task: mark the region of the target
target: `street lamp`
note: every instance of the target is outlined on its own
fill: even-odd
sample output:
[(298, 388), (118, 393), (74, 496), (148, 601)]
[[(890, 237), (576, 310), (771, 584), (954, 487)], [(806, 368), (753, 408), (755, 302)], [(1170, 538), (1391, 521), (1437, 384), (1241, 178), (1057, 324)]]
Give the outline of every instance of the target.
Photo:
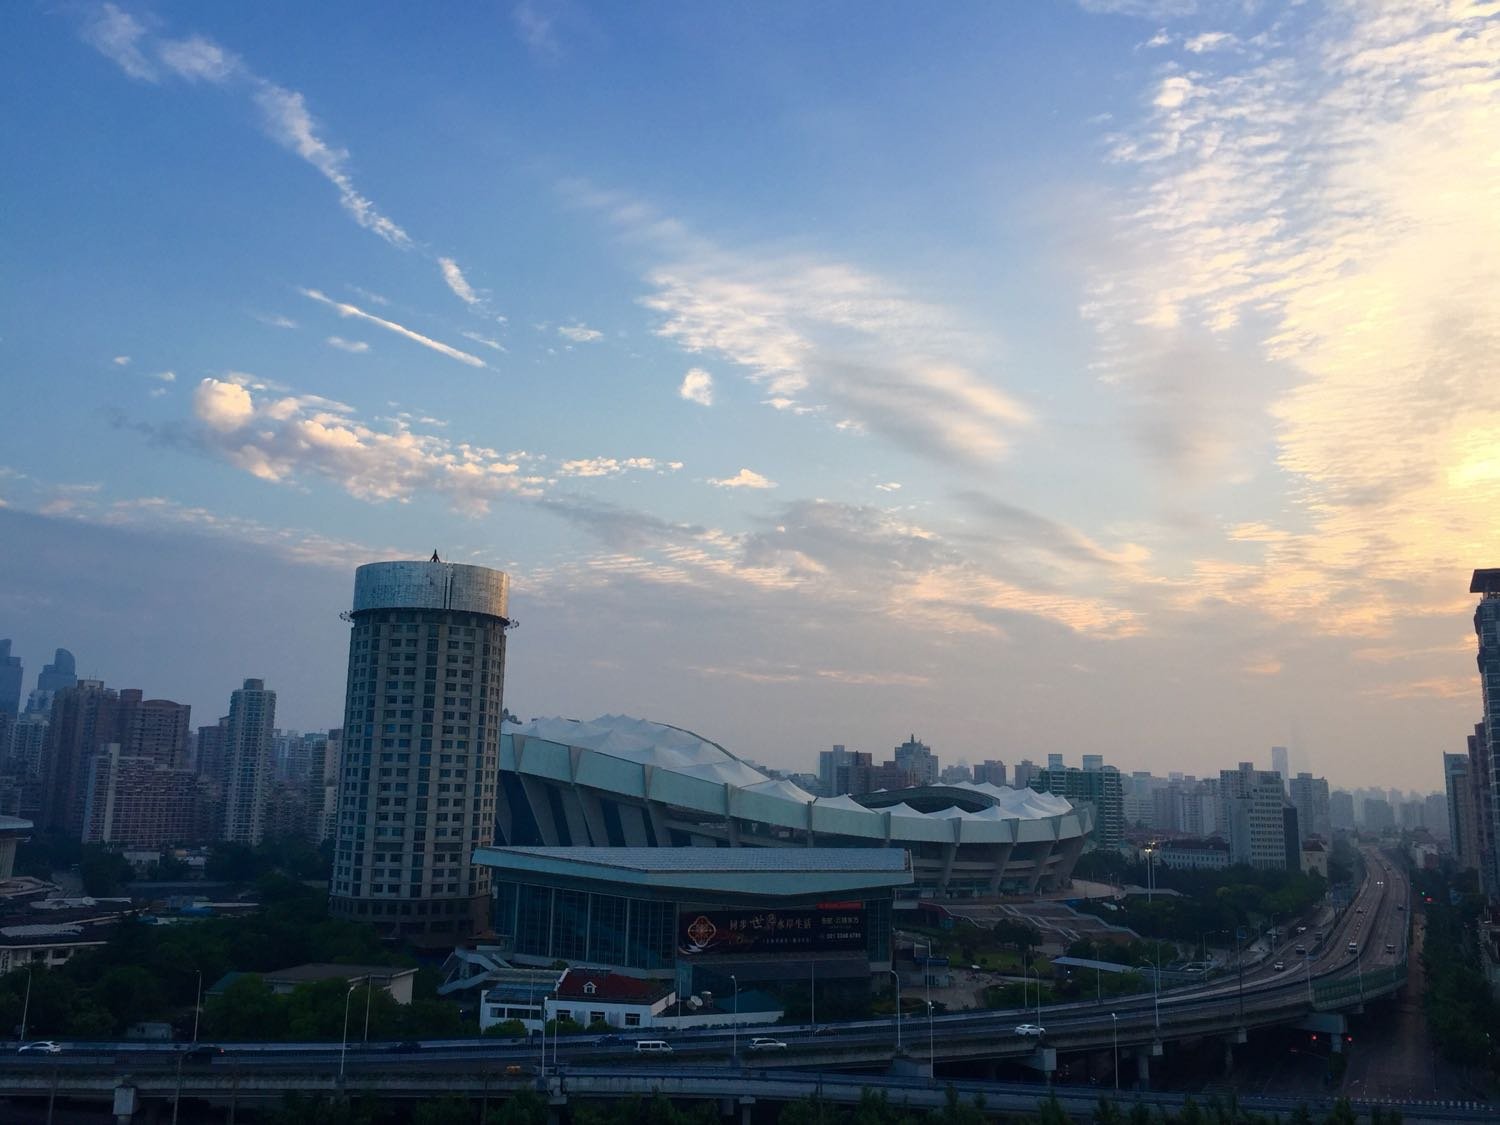
[(895, 969), (887, 969), (895, 983), (895, 1023), (896, 1051), (899, 1056), (902, 1049), (902, 1034), (901, 1025), (902, 1011), (899, 975)]
[(730, 974), (734, 992), (734, 1013), (732, 1027), (732, 1060), (738, 1062), (737, 1042), (738, 1028), (738, 982), (735, 974)]
[(1154, 886), (1154, 859), (1155, 849), (1154, 845), (1148, 845), (1143, 849), (1143, 853), (1147, 861), (1147, 882), (1148, 904), (1152, 902)]
[(27, 983), (23, 1005), (23, 1010), (20, 1027), (20, 1042), (24, 1043), (26, 1039), (29, 1011), (29, 999), (33, 976), (33, 963), (28, 959), (27, 970)]
[(1118, 1051), (1118, 1016), (1116, 1012), (1111, 1012), (1113, 1036), (1113, 1057), (1114, 1088), (1117, 1094), (1119, 1090)]
[(1246, 933), (1242, 926), (1236, 926), (1235, 932), (1236, 944), (1236, 958), (1238, 974), (1237, 1000), (1238, 1018), (1243, 1026), (1244, 1015), (1243, 1010), (1244, 962), (1241, 944)]
[(346, 993), (346, 1001), (343, 1025), (343, 1035), (341, 1045), (339, 1073), (339, 1081), (341, 1086), (344, 1079), (347, 1047), (347, 1032), (350, 1004), (353, 993), (357, 989), (357, 984), (351, 984)]
[(926, 1007), (929, 1030), (929, 1064), (930, 1076), (935, 1078), (935, 1054), (934, 1047), (932, 1002), (930, 996), (932, 948), (930, 938), (924, 947), (925, 951), (923, 967), (924, 987), (924, 999)]
[(202, 969), (195, 970), (197, 980), (196, 989), (195, 1010), (192, 1041), (195, 1045), (198, 1041), (199, 1023), (202, 1006)]
[(363, 1041), (368, 1043), (371, 1006), (371, 1002), (373, 994), (373, 974), (367, 974), (365, 979), (366, 1001), (364, 1021)]
[(1155, 1028), (1159, 1036), (1160, 1024), (1159, 993), (1160, 974), (1159, 963), (1159, 949), (1157, 962), (1147, 961), (1142, 963), (1143, 967), (1148, 966), (1153, 968), (1154, 1019)]

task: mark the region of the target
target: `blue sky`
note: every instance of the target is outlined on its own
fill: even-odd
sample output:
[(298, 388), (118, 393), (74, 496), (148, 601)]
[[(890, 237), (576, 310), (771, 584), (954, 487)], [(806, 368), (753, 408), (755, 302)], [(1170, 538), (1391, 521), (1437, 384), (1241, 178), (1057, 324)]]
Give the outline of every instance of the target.
[(1495, 562), (1500, 400), (1489, 374), (1498, 243), (1493, 118), (1500, 32), (1486, 4), (1200, 5), (1184, 0), (1036, 4), (606, 5), (528, 0), (435, 13), (405, 5), (32, 4), (13, 9), (0, 63), (9, 127), (0, 136), (0, 394), (0, 626), (34, 671), (59, 643), (107, 681), (189, 701), (207, 723), (243, 676), (270, 680), (288, 726), (337, 724), (343, 677), (342, 609), (358, 561), (429, 553), (510, 570), (518, 618), (506, 697), (522, 715), (627, 712), (688, 726), (765, 763), (793, 767), (834, 741), (882, 753), (915, 730), (949, 760), (1101, 751), (1123, 767), (1212, 771), (1290, 743), (1295, 763), (1345, 781), (1428, 787), (1476, 717), (1467, 570)]

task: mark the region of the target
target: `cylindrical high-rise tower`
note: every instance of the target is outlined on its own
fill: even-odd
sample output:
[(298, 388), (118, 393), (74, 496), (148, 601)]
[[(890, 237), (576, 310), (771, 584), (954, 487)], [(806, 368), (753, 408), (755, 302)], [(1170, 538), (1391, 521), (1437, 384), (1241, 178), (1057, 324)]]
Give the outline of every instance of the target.
[(434, 946), (450, 945), (487, 926), (489, 871), (471, 864), (473, 851), (493, 840), (507, 617), (508, 575), (485, 567), (442, 562), (369, 563), (356, 570), (342, 756), (338, 777), (338, 807), (330, 907), (333, 914), (375, 924), (386, 936)]

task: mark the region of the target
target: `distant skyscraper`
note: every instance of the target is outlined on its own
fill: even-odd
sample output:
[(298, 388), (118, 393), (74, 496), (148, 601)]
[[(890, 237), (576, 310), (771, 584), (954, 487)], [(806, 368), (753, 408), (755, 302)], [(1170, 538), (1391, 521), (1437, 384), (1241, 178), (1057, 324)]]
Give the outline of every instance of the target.
[(58, 648), (55, 652), (53, 662), (45, 665), (39, 674), (36, 685), (28, 701), (27, 711), (49, 712), (55, 693), (78, 684), (75, 658), (69, 650)]
[(1025, 758), (1015, 765), (1014, 769), (1013, 788), (1022, 789), (1030, 787), (1032, 780), (1039, 771), (1035, 763)]
[(494, 841), (508, 607), (508, 575), (485, 567), (441, 562), (367, 563), (356, 570), (330, 911), (336, 915), (372, 922), (386, 935), (429, 945), (451, 945), (488, 926), (490, 870), (472, 863), (473, 851)]
[(1367, 831), (1379, 832), (1396, 827), (1396, 812), (1385, 797), (1366, 798), (1363, 805), (1363, 826)]
[(1034, 773), (1029, 782), (1029, 788), (1062, 796), (1075, 803), (1086, 802), (1094, 806), (1095, 822), (1091, 837), (1097, 846), (1103, 848), (1117, 848), (1123, 842), (1125, 825), (1122, 776), (1115, 768), (1087, 771), (1075, 768), (1049, 769)]
[(819, 752), (819, 784), (823, 796), (837, 796), (849, 792), (848, 767), (853, 764), (852, 756), (843, 744), (834, 744), (831, 750)]
[(171, 768), (151, 756), (125, 754), (120, 743), (109, 743), (90, 757), (81, 838), (86, 843), (108, 843), (137, 848), (160, 848), (167, 845), (196, 842), (195, 835), (198, 792), (196, 775), (190, 770)]
[(272, 780), (272, 736), (275, 720), (276, 693), (265, 689), (263, 679), (246, 679), (242, 688), (232, 693), (225, 738), (223, 795), (224, 809), (224, 840), (251, 845), (260, 843), (264, 835), (265, 807)]
[(915, 777), (917, 785), (933, 785), (939, 780), (939, 765), (938, 760), (929, 747), (917, 740), (912, 733), (907, 741), (895, 748), (893, 759), (896, 766), (911, 773)]
[(976, 783), (987, 783), (997, 786), (1007, 786), (1007, 772), (1006, 765), (1003, 761), (995, 760), (984, 760), (978, 765), (974, 767), (974, 779)]
[(1060, 770), (1065, 768), (1064, 763), (1064, 755), (1060, 753), (1049, 753), (1047, 770)]
[(139, 689), (125, 689), (120, 692), (119, 740), (125, 757), (145, 757), (164, 767), (177, 769), (186, 768), (188, 763), (188, 738), (190, 727), (190, 706), (163, 699), (146, 700)]
[(19, 713), (23, 671), (21, 657), (11, 655), (12, 640), (8, 639), (0, 639), (0, 714), (7, 714), (13, 717)]
[(1305, 837), (1317, 836), (1326, 839), (1331, 835), (1329, 786), (1326, 780), (1304, 772), (1289, 780), (1288, 787), (1292, 803), (1298, 809), (1300, 829)]
[(1271, 769), (1282, 777), (1284, 787), (1291, 777), (1289, 770), (1289, 757), (1287, 748), (1283, 746), (1272, 746), (1271, 751)]
[(1346, 791), (1336, 790), (1330, 793), (1329, 804), (1330, 823), (1333, 830), (1352, 830), (1355, 826), (1355, 808), (1352, 794)]
[(1083, 754), (1081, 760), (1083, 770), (1099, 770), (1103, 768), (1104, 764), (1103, 756), (1098, 754)]
[[(1482, 569), (1474, 571), (1469, 592), (1481, 595), (1473, 618), (1477, 640), (1477, 660), (1480, 677), (1483, 714), (1479, 735), (1487, 770), (1483, 783), (1490, 797), (1489, 808), (1484, 810), (1489, 822), (1486, 827), (1491, 850), (1486, 867), (1493, 868), (1497, 861), (1493, 850), (1495, 841), (1500, 840), (1500, 802), (1493, 799), (1500, 781), (1496, 771), (1500, 756), (1497, 751), (1500, 740), (1500, 569)], [(1492, 899), (1500, 895), (1496, 871), (1481, 869), (1486, 891)]]

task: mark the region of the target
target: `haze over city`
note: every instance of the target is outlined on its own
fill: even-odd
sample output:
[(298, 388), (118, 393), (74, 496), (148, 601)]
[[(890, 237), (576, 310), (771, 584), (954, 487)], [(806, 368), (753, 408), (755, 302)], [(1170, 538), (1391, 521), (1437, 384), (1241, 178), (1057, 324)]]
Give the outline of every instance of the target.
[(283, 727), (337, 726), (343, 712), (353, 566), (431, 554), (508, 571), (513, 583), (505, 703), (522, 717), (626, 712), (687, 728), (769, 766), (803, 768), (832, 743), (883, 754), (913, 731), (949, 761), (1102, 753), (1121, 768), (1208, 773), (1289, 745), (1292, 765), (1340, 783), (1430, 789), (1480, 715), (1469, 573), (1498, 563), (1494, 272), (1500, 255), (1493, 117), (1500, 32), (1482, 4), (1206, 5), (1099, 0), (1074, 5), (622, 7), (529, 1), (445, 12), (400, 5), (214, 7), (166, 4), (14, 5), (0, 52), (9, 126), (0, 137), (7, 261), (0, 305), (0, 627), (33, 674), (59, 645), (77, 653), (80, 673), (186, 702), (208, 723), (246, 677), (265, 677)]

